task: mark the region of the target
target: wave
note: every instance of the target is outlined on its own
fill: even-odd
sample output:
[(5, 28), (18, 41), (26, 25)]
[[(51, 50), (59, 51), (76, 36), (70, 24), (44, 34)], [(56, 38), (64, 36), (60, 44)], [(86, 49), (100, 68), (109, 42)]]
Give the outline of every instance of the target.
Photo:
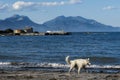
[(12, 63), (8, 62), (0, 62), (0, 66), (3, 65), (8, 65)]
[[(27, 69), (32, 69), (30, 68), (34, 69), (38, 68), (36, 69), (52, 69), (50, 68), (55, 69), (59, 69), (66, 70), (67, 69), (68, 70), (70, 66), (66, 64), (56, 63), (46, 63), (48, 62), (40, 63), (36, 63), (30, 62), (32, 63), (22, 62), (0, 62), (0, 69), (4, 69), (7, 70), (5, 69), (10, 70), (8, 69), (12, 70)], [(100, 70), (105, 70), (103, 71), (108, 70), (110, 70), (105, 72), (110, 72), (111, 69), (111, 72), (120, 72), (120, 65), (98, 65), (92, 64), (94, 65), (86, 66), (86, 69), (98, 72), (100, 72)]]
[[(49, 63), (45, 62), (41, 63), (34, 63), (30, 62), (32, 63), (22, 62), (0, 62), (0, 67), (3, 67), (7, 66), (5, 67), (9, 66), (8, 67), (12, 66), (15, 67), (13, 66), (27, 67), (47, 67), (60, 68), (67, 68), (70, 66), (66, 64), (56, 63)], [(85, 67), (88, 68), (113, 68), (120, 69), (120, 65), (93, 65), (95, 64), (88, 66)]]
[(91, 65), (86, 67), (91, 68), (104, 68), (107, 69), (105, 68), (109, 69), (113, 68), (114, 69), (120, 69), (120, 65)]

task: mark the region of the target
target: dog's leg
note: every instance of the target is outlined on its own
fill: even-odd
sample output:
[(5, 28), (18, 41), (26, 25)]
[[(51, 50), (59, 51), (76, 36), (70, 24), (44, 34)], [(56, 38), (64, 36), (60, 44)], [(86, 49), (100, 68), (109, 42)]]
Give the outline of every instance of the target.
[(87, 68), (84, 68), (84, 70), (87, 74), (88, 72)]
[(85, 72), (87, 72), (86, 66), (83, 66), (84, 73)]
[(69, 70), (69, 74), (73, 68), (73, 66), (71, 66)]
[(78, 75), (80, 73), (81, 67), (78, 67)]
[(75, 67), (75, 63), (71, 63), (69, 71), (69, 74), (74, 67)]

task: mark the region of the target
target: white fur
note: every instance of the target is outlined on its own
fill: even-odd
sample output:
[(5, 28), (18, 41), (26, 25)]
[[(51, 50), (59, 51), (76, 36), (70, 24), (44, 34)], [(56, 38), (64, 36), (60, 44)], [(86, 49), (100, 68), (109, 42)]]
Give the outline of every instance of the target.
[(87, 59), (80, 59), (70, 60), (68, 55), (65, 60), (66, 60), (66, 62), (70, 65), (69, 74), (73, 68), (77, 68), (78, 70), (78, 74), (79, 74), (81, 69), (85, 67), (86, 65), (90, 65), (89, 58)]

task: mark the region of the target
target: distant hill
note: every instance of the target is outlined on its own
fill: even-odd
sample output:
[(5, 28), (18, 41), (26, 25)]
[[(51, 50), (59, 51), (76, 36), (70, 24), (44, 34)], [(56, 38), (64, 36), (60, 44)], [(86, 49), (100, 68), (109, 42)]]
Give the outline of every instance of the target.
[(91, 19), (87, 19), (79, 16), (74, 17), (70, 16), (71, 17), (60, 16), (56, 17), (56, 18), (46, 22), (42, 24), (38, 24), (29, 19), (27, 16), (14, 15), (14, 16), (7, 18), (3, 20), (0, 20), (0, 29), (9, 29), (7, 28), (16, 29), (22, 29), (26, 26), (30, 26), (34, 28), (35, 31), (44, 31), (42, 32), (49, 30), (62, 30), (70, 32), (77, 32), (92, 31), (97, 32), (97, 31), (101, 32), (105, 31), (103, 32), (108, 31), (106, 32), (115, 31), (120, 31), (120, 28), (114, 27), (107, 25), (105, 25), (96, 21)]
[(14, 29), (22, 29), (26, 27), (24, 26), (30, 26), (37, 30), (41, 27), (43, 27), (39, 24), (35, 23), (26, 16), (14, 15), (11, 17), (7, 18), (4, 20), (0, 20), (0, 29), (5, 29), (9, 28)]
[(83, 31), (81, 32), (86, 31), (100, 31), (98, 32), (105, 31), (120, 31), (120, 28), (118, 28), (107, 25), (102, 24), (94, 20), (90, 19), (86, 19), (82, 17), (78, 16), (77, 17), (73, 17), (69, 16), (71, 17), (60, 16), (58, 17), (55, 18), (55, 19), (48, 21), (44, 23), (44, 26), (46, 26), (51, 30), (62, 30), (75, 32), (79, 32)]

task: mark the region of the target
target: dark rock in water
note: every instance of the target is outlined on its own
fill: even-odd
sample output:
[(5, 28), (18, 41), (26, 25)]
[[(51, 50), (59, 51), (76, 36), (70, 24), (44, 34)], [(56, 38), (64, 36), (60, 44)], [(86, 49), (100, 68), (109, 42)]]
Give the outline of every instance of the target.
[(29, 65), (29, 63), (20, 62), (22, 63), (15, 62), (11, 62), (11, 65), (17, 66), (22, 65)]
[(100, 73), (103, 73), (105, 71), (100, 71)]
[(16, 65), (14, 66), (20, 65), (16, 62), (11, 62), (11, 65)]

